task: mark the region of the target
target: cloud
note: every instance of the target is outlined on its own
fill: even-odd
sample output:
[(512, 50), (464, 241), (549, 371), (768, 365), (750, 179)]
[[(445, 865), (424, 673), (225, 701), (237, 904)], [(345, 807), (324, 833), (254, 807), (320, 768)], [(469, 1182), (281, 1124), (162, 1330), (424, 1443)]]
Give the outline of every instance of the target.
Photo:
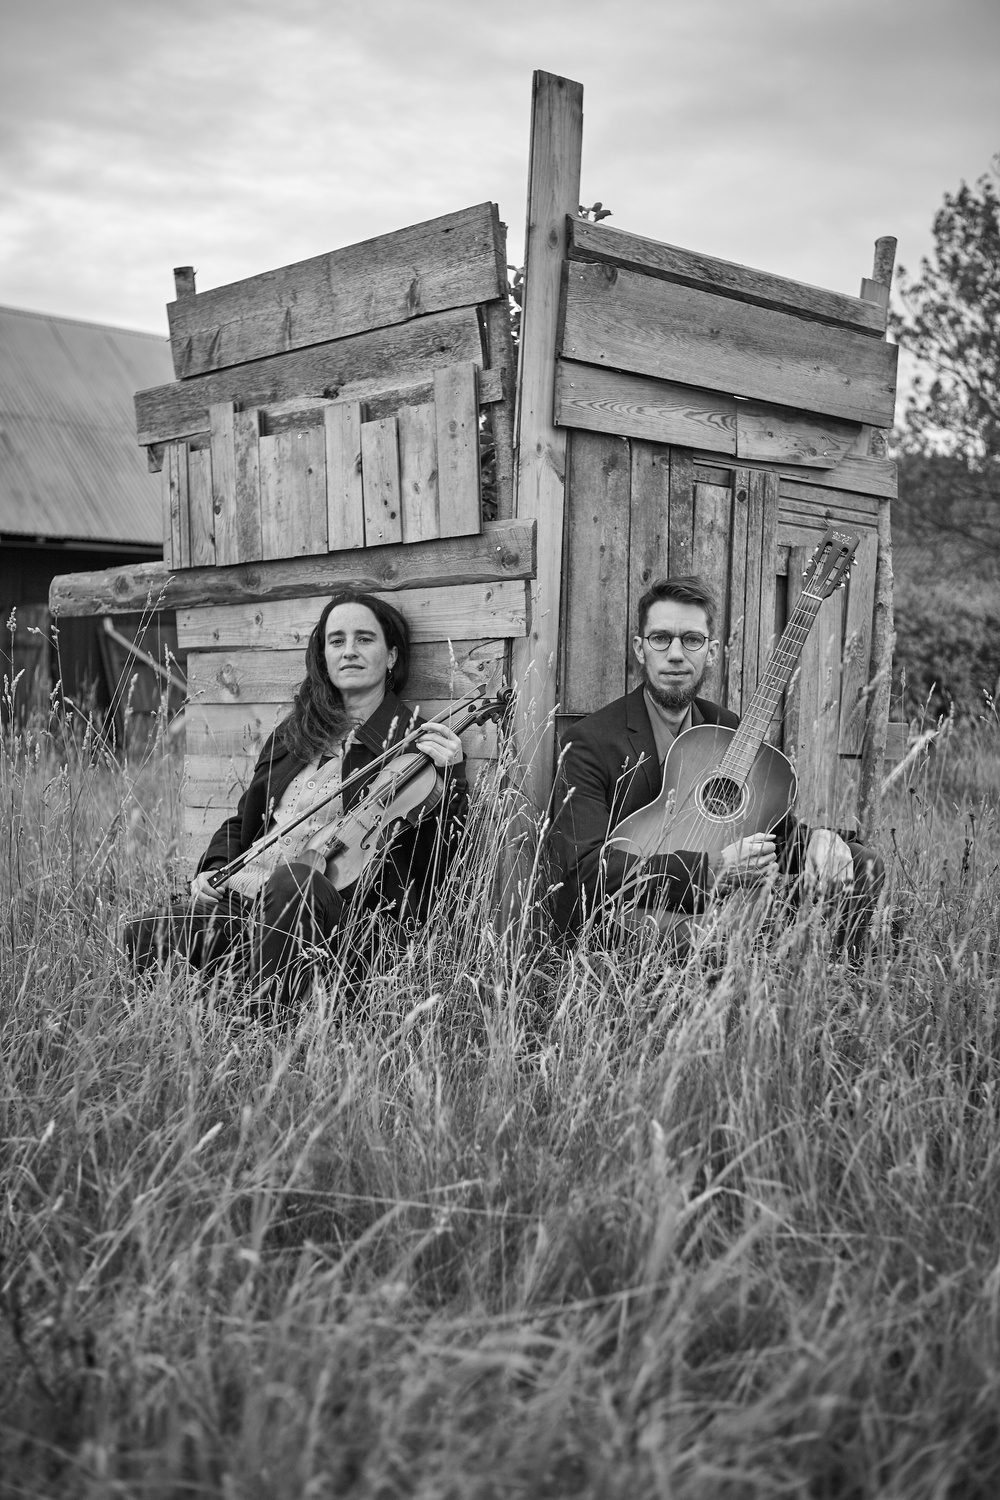
[(977, 0), (705, 0), (620, 0), (614, 9), (593, 0), (513, 0), (501, 9), (452, 0), (369, 0), (368, 4), (288, 0), (280, 12), (258, 0), (176, 0), (169, 10), (148, 0), (25, 2), (7, 9), (0, 77), (0, 300), (162, 331), (174, 263), (194, 263), (202, 286), (215, 285), (492, 197), (511, 226), (511, 258), (521, 253), (532, 66), (563, 73), (585, 82), (583, 197), (604, 199), (623, 227), (846, 290), (856, 290), (877, 234), (896, 231), (911, 262), (925, 248), (931, 218), (944, 189), (984, 169), (996, 145), (993, 102), (1000, 8)]

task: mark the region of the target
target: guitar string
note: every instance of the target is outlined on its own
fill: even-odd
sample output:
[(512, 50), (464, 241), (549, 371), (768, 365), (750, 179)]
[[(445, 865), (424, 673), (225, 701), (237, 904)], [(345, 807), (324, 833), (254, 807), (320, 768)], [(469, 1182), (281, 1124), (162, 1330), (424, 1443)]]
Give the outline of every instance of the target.
[(803, 589), (748, 708), (719, 767), (718, 774), (742, 783), (748, 774), (773, 715), (777, 702), (791, 677), (823, 599)]

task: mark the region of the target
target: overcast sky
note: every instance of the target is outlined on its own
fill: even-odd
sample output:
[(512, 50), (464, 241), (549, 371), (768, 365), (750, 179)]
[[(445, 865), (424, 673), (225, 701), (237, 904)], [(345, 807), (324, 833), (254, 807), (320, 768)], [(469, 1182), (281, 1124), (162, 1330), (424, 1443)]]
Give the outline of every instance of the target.
[(510, 227), (509, 259), (521, 259), (532, 69), (541, 67), (584, 83), (583, 200), (603, 199), (622, 228), (856, 294), (878, 234), (898, 235), (900, 260), (915, 270), (943, 192), (982, 175), (1000, 144), (1000, 0), (514, 0), (488, 6), (463, 0), (171, 0), (0, 0), (0, 303), (165, 333), (174, 264), (194, 264), (202, 290), (490, 198)]

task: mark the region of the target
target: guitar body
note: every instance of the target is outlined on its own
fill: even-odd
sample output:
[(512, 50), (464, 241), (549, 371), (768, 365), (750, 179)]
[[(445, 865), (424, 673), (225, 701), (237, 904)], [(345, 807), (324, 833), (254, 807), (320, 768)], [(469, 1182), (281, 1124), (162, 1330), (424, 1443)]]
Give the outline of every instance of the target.
[(720, 772), (720, 767), (737, 731), (716, 724), (691, 726), (676, 738), (664, 761), (662, 790), (655, 801), (620, 821), (609, 836), (608, 847), (643, 858), (683, 850), (712, 855), (750, 835), (772, 831), (790, 810), (796, 790), (796, 775), (791, 763), (781, 752), (768, 745), (761, 745), (746, 777), (741, 782)]

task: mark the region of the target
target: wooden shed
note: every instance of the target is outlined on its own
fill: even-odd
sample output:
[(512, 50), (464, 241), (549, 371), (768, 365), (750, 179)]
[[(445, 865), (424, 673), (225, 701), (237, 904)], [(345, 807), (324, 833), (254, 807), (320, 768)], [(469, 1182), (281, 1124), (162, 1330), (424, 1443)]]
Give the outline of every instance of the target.
[[(628, 650), (637, 599), (651, 581), (670, 572), (703, 572), (721, 596), (726, 653), (710, 693), (740, 711), (748, 702), (812, 548), (830, 522), (861, 538), (849, 587), (824, 603), (793, 688), (775, 714), (770, 736), (797, 761), (802, 812), (843, 821), (873, 809), (885, 737), (892, 600), (888, 518), (895, 474), (884, 448), (893, 413), (896, 349), (884, 342), (892, 241), (882, 242), (859, 297), (829, 292), (590, 222), (579, 213), (582, 86), (543, 72), (535, 75), (520, 357), (514, 381), (503, 226), (490, 203), (202, 294), (185, 267), (168, 311), (176, 381), (136, 396), (138, 436), (161, 475), (165, 564), (55, 580), (52, 607), (67, 614), (133, 606), (151, 593), (178, 611), (179, 640), (188, 653), (187, 850), (192, 857), (236, 797), (262, 739), (285, 710), (301, 670), (303, 645), (326, 595), (343, 583), (386, 592), (410, 616), (418, 645), (409, 694), (426, 709), (510, 678), (519, 689), (515, 723), (529, 795), (541, 810), (553, 781), (556, 727), (607, 702), (631, 685)], [(474, 731), (466, 748), (475, 765), (496, 754), (496, 730)], [(490, 445), (488, 504), (481, 490)]]

